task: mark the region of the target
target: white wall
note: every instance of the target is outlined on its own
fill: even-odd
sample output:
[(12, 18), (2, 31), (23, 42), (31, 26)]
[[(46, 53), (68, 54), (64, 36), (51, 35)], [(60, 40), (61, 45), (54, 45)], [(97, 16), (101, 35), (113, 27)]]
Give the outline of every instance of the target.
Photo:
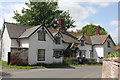
[[(57, 62), (61, 62), (62, 58), (58, 59), (54, 59), (53, 55), (54, 43), (51, 37), (47, 34), (46, 35), (46, 41), (38, 41), (38, 33), (37, 32), (33, 34), (29, 39), (29, 52), (28, 57), (29, 55), (28, 59), (28, 63), (31, 65), (38, 63), (50, 63)], [(45, 49), (45, 61), (38, 61), (37, 58), (38, 49)]]
[(104, 57), (104, 49), (103, 45), (94, 45), (93, 48), (93, 52), (94, 54), (93, 55), (96, 60), (98, 57)]
[(29, 48), (29, 39), (20, 39), (20, 47), (25, 47)]
[(2, 60), (4, 61), (8, 61), (8, 52), (10, 52), (11, 48), (10, 50), (11, 44), (11, 40), (9, 36), (7, 28), (5, 26), (5, 28), (2, 39)]
[(83, 46), (82, 47), (80, 43), (78, 46), (80, 50), (86, 50), (86, 58), (90, 58), (90, 50), (92, 50), (92, 45), (88, 45), (86, 44)]

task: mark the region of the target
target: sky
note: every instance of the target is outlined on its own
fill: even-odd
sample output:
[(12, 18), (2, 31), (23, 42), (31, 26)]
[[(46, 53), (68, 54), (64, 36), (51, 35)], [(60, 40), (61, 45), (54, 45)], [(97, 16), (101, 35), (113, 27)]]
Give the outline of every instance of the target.
[[(103, 0), (58, 0), (58, 5), (60, 10), (64, 10), (65, 11), (69, 10), (70, 15), (75, 21), (76, 28), (72, 28), (68, 30), (72, 30), (75, 31), (77, 29), (81, 29), (86, 25), (91, 23), (97, 25), (101, 25), (101, 27), (105, 28), (105, 29), (111, 36), (115, 42), (116, 44), (118, 41), (118, 30), (120, 30), (118, 27), (118, 0), (105, 0), (107, 1)], [(28, 8), (24, 3), (28, 1), (29, 0), (0, 0), (0, 29), (1, 29), (3, 24), (4, 18), (6, 22), (16, 23), (17, 22), (13, 19), (11, 18), (14, 16), (14, 12), (12, 11), (18, 10), (18, 11), (20, 14), (23, 7)]]

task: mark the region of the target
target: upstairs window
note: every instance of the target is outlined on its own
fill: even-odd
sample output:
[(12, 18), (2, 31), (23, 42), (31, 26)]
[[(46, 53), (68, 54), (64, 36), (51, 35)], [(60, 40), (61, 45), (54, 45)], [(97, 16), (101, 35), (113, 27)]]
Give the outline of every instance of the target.
[(109, 49), (111, 46), (110, 45), (110, 41), (107, 41), (107, 45)]
[(45, 41), (46, 34), (44, 30), (42, 28), (39, 32), (38, 30), (38, 40), (41, 41)]
[(58, 58), (60, 58), (62, 55), (62, 50), (54, 50), (53, 57)]
[(58, 36), (56, 36), (56, 44), (61, 44), (61, 38)]
[(81, 46), (84, 46), (84, 40), (81, 40)]

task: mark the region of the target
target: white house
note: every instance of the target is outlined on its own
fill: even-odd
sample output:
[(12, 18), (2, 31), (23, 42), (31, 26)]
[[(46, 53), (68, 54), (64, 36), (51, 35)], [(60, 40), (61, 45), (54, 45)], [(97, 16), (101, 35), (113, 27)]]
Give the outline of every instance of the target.
[[(76, 55), (80, 57), (90, 58), (94, 58), (99, 62), (105, 55), (110, 53), (110, 52), (114, 51), (114, 48), (115, 44), (110, 35), (99, 35), (99, 31), (97, 28), (96, 32), (97, 32), (95, 36), (83, 35), (66, 31), (61, 23), (63, 19), (59, 18), (59, 24), (57, 29), (50, 29), (42, 25), (34, 26), (35, 27), (28, 26), (24, 26), (12, 23), (5, 22), (3, 25), (1, 39), (1, 48), (2, 54), (1, 59), (4, 61), (9, 61), (9, 59), (14, 63), (15, 61), (22, 64), (24, 63), (28, 65), (28, 64), (31, 65), (39, 63), (62, 63), (62, 52), (68, 48), (72, 47), (73, 43), (78, 45), (79, 50), (80, 52)], [(10, 57), (9, 55), (10, 52)]]

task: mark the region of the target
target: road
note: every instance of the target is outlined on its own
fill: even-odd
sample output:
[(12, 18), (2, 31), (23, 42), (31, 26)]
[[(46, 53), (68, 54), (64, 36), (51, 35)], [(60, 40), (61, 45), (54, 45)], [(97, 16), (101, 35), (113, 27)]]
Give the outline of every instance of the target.
[(40, 69), (35, 69), (28, 71), (19, 72), (11, 74), (12, 75), (8, 77), (13, 78), (101, 78), (102, 71), (102, 67), (100, 66), (86, 66), (84, 67), (67, 68), (54, 68)]

